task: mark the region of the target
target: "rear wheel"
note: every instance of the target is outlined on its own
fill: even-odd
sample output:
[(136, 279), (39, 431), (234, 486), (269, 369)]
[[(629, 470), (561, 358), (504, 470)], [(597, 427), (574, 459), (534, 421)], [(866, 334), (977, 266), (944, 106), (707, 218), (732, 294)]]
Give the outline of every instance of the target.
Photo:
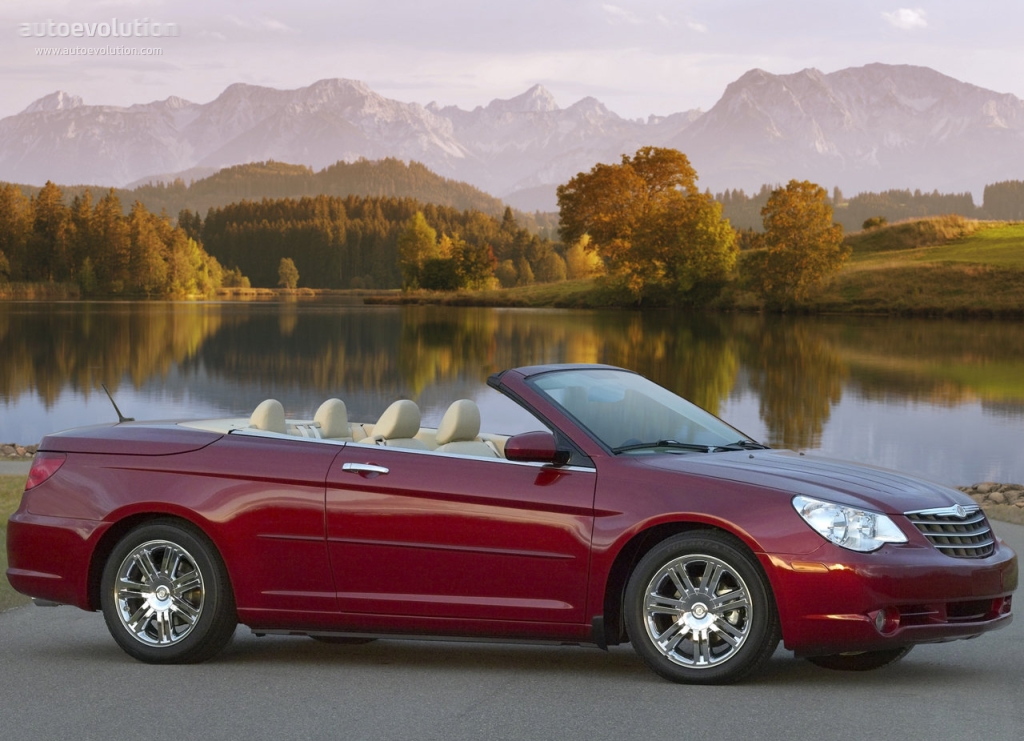
[(101, 605), (108, 630), (122, 649), (135, 658), (148, 663), (194, 663), (206, 660), (222, 649), (232, 637), (236, 623), (235, 606), (226, 570), (215, 549), (200, 532), (177, 521), (160, 520), (143, 525), (128, 533), (114, 548), (104, 568), (101, 586)]
[(717, 532), (700, 531), (676, 535), (655, 546), (638, 564), (628, 582), (625, 597), (625, 623), (634, 649), (650, 668), (662, 676), (675, 682), (698, 684), (721, 684), (734, 682), (763, 665), (773, 653), (780, 639), (779, 623), (773, 599), (765, 577), (753, 555), (734, 538)]
[(911, 651), (912, 646), (905, 646), (887, 650), (845, 653), (830, 655), (806, 657), (810, 663), (823, 668), (840, 671), (868, 671), (880, 668), (898, 662)]

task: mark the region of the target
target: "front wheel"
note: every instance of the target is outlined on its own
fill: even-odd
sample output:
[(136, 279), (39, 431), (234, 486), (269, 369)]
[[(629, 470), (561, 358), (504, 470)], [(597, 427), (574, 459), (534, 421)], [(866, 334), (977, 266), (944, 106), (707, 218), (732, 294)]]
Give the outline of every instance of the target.
[(810, 663), (823, 668), (840, 671), (871, 671), (898, 662), (911, 651), (912, 646), (904, 646), (891, 649), (872, 651), (845, 653), (831, 655), (806, 657)]
[(773, 598), (765, 576), (753, 555), (734, 538), (717, 532), (697, 531), (671, 537), (654, 547), (637, 565), (628, 582), (625, 595), (625, 623), (634, 649), (649, 667), (660, 675), (675, 682), (697, 684), (724, 684), (734, 682), (762, 666), (773, 653), (780, 639), (780, 627)]
[(127, 654), (147, 663), (197, 663), (210, 658), (224, 647), (232, 637), (236, 623), (235, 605), (226, 570), (215, 549), (200, 532), (183, 523), (161, 520), (142, 525), (128, 533), (114, 548), (104, 568), (101, 585), (101, 607), (111, 636)]

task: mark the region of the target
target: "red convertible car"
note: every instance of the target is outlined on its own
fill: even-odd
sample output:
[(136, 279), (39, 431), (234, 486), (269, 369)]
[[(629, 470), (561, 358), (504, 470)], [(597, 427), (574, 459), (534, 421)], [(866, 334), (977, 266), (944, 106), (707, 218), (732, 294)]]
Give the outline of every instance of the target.
[(455, 401), (436, 428), (423, 428), (415, 402), (398, 400), (373, 424), (352, 422), (341, 399), (325, 401), (312, 420), (287, 419), (279, 401), (264, 400), (249, 418), (98, 426), (49, 435), (41, 441), (19, 510), (8, 521), (8, 579), (16, 589), (43, 602), (101, 611), (116, 642), (130, 655), (154, 663), (197, 662), (215, 656), (242, 622), (257, 634), (299, 634), (336, 642), (421, 636), (587, 643), (603, 647), (628, 641), (653, 671), (675, 682), (733, 682), (765, 664), (781, 640), (788, 649), (826, 668), (864, 670), (897, 661), (916, 644), (970, 638), (1009, 624), (1018, 574), (1016, 555), (994, 535), (978, 505), (956, 491), (884, 470), (768, 449), (713, 416), (631, 371), (599, 365), (549, 365), (508, 370), (490, 377), (489, 385), (530, 412), (537, 430), (509, 436), (481, 430), (480, 409), (470, 400)]

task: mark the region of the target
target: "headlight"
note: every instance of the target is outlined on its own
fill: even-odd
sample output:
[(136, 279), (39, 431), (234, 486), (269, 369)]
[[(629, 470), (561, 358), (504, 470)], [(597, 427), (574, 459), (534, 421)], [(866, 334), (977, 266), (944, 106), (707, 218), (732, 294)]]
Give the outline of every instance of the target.
[(831, 542), (844, 548), (860, 552), (869, 552), (879, 549), (886, 543), (906, 543), (907, 538), (895, 523), (885, 515), (797, 495), (791, 502), (799, 515), (820, 535)]

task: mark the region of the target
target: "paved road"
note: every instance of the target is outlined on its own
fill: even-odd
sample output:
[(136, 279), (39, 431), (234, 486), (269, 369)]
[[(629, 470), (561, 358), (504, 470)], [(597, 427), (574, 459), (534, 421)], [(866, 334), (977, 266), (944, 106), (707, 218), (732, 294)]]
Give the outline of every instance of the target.
[[(1013, 625), (977, 640), (916, 648), (902, 663), (883, 670), (861, 674), (823, 671), (780, 650), (761, 674), (736, 687), (683, 687), (663, 681), (643, 667), (627, 646), (604, 653), (592, 648), (386, 641), (355, 647), (327, 646), (305, 638), (256, 638), (241, 627), (229, 649), (214, 661), (199, 666), (153, 667), (130, 660), (109, 639), (101, 616), (67, 608), (19, 608), (0, 615), (0, 741), (40, 739), (253, 739), (415, 739), (423, 741), (573, 739), (626, 741), (766, 739), (785, 741), (845, 739), (979, 739), (1009, 741), (1024, 740), (1024, 593)], [(996, 529), (1018, 552), (1024, 554), (1024, 527), (996, 523)]]
[(27, 476), (31, 468), (31, 461), (11, 460), (6, 460), (0, 459), (0, 475), (20, 475)]

